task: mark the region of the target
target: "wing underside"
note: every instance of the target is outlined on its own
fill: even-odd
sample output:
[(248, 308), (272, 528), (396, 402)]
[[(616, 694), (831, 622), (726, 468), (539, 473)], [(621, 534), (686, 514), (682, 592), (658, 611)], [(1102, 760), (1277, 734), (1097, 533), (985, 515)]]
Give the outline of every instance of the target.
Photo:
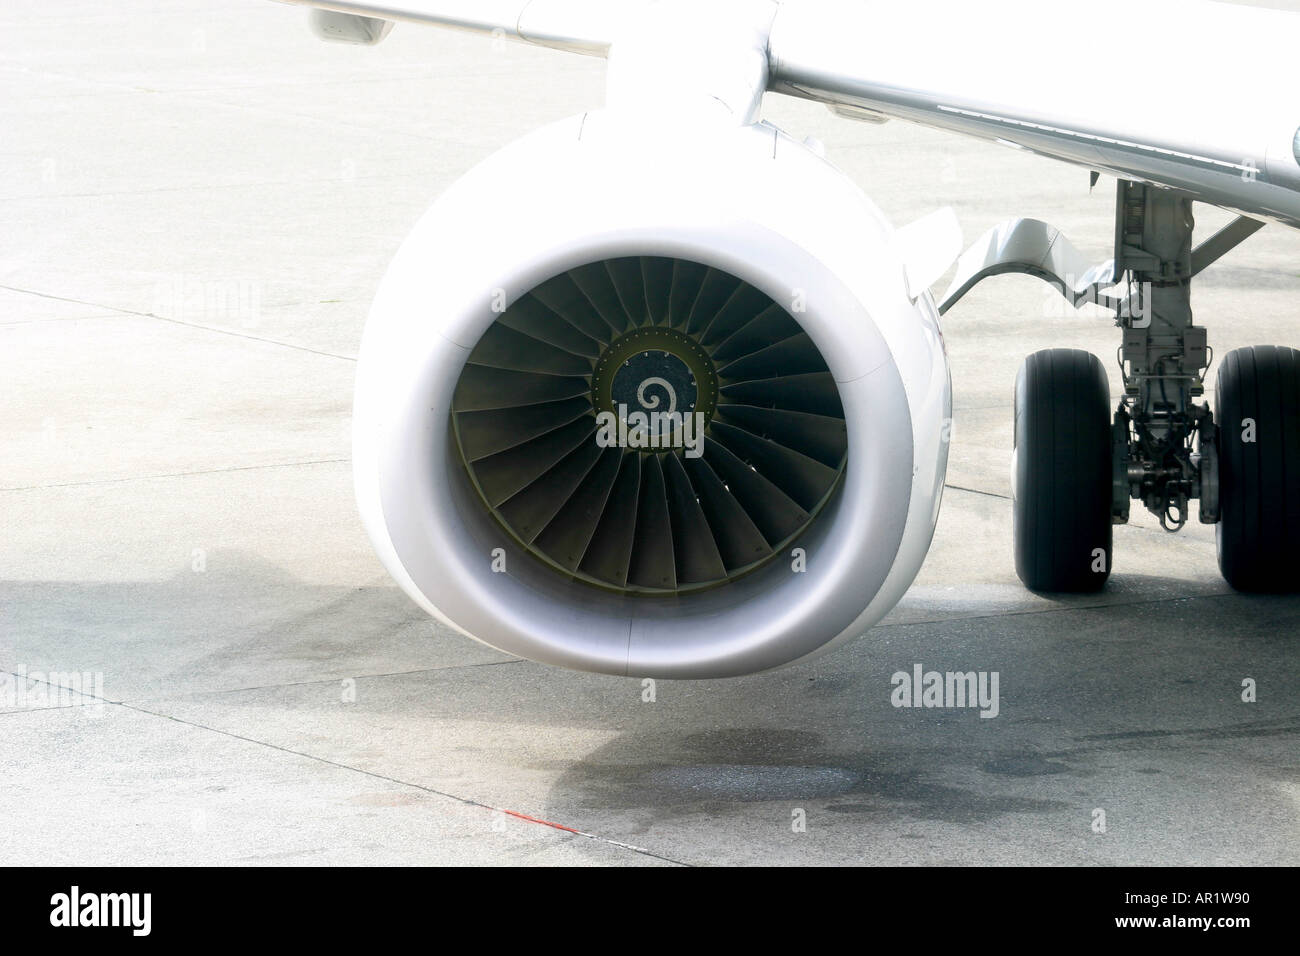
[[(894, 118), (999, 142), (1097, 171), (1183, 190), (1194, 197), (1232, 210), (1300, 226), (1300, 101), (1294, 80), (1295, 51), (1300, 50), (1300, 14), (1195, 0), (1000, 0), (984, 3), (919, 0), (716, 0), (736, 5), (736, 23), (752, 23), (755, 7), (769, 10), (767, 90), (826, 103), (841, 114), (879, 121)], [(631, 11), (642, 15), (652, 0), (392, 0), (383, 4), (338, 0), (290, 0), (343, 15), (434, 24), (605, 57)], [(663, 69), (674, 70), (672, 50), (664, 50)]]

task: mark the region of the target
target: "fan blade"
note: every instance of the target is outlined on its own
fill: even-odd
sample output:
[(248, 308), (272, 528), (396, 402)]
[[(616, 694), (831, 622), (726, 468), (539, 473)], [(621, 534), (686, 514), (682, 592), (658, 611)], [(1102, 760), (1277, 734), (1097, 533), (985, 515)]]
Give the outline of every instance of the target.
[(599, 459), (602, 450), (595, 441), (582, 443), (553, 467), (500, 505), (498, 511), (524, 542), (531, 543), (551, 521), (570, 498)]
[(652, 324), (669, 325), (669, 303), (672, 286), (673, 268), (673, 260), (661, 257), (643, 257), (640, 262), (647, 313)]
[(718, 406), (715, 414), (719, 420), (790, 448), (831, 467), (838, 467), (847, 449), (847, 429), (843, 418), (818, 415), (781, 409), (772, 409), (736, 404), (723, 404)]
[(635, 542), (628, 574), (628, 582), (646, 588), (674, 589), (677, 585), (670, 511), (663, 472), (657, 455), (645, 455), (642, 464), (642, 479), (638, 504)]
[(843, 411), (833, 374), (825, 372), (788, 376), (723, 385), (719, 391), (730, 400), (739, 403), (801, 411), (843, 418)]
[(809, 514), (779, 488), (719, 443), (712, 440), (706, 440), (704, 458), (770, 544), (775, 547), (797, 532), (809, 520)]
[(681, 461), (674, 453), (660, 456), (666, 483), (671, 518), (672, 540), (676, 557), (676, 573), (678, 583), (702, 583), (724, 579), (727, 572), (707, 520)]
[(721, 380), (729, 382), (741, 382), (773, 377), (822, 372), (827, 370), (826, 363), (809, 336), (804, 332), (791, 337), (736, 359), (718, 368), (717, 373)]
[(556, 277), (534, 290), (531, 294), (552, 311), (590, 338), (607, 343), (611, 340), (611, 329), (591, 302), (567, 272)]
[(698, 495), (700, 506), (706, 518), (727, 571), (732, 572), (759, 561), (771, 553), (772, 549), (767, 540), (736, 497), (724, 486), (723, 482), (703, 458), (687, 458), (684, 463), (693, 486)]
[(624, 453), (617, 479), (611, 489), (598, 525), (580, 565), (580, 569), (595, 578), (622, 588), (627, 584), (632, 551), (634, 546), (641, 479), (641, 456), (636, 453)]
[(766, 294), (750, 285), (742, 283), (734, 293), (699, 335), (701, 343), (707, 347), (724, 340), (774, 304)]
[(739, 457), (755, 466), (758, 471), (779, 487), (805, 510), (815, 510), (839, 476), (837, 470), (783, 446), (721, 422), (713, 421), (712, 426), (713, 436)]
[(498, 323), (494, 323), (484, 334), (473, 350), (468, 361), (472, 364), (506, 370), (525, 371), (564, 376), (589, 376), (592, 370), (591, 361), (538, 340)]
[(801, 331), (799, 326), (785, 310), (773, 303), (713, 348), (712, 357), (715, 363), (725, 363), (795, 335)]
[(578, 355), (594, 358), (600, 353), (600, 342), (581, 332), (568, 323), (538, 300), (530, 296), (525, 296), (501, 313), (496, 322), (534, 338)]
[(698, 335), (712, 320), (741, 285), (740, 280), (719, 270), (709, 269), (705, 277), (687, 322), (686, 330), (689, 334)]
[(523, 443), (592, 412), (589, 397), (582, 396), (560, 401), (535, 405), (455, 413), (457, 432), (466, 460), (472, 462)]
[(594, 263), (573, 269), (569, 274), (574, 284), (594, 306), (602, 320), (615, 335), (621, 334), (629, 328), (628, 317), (610, 277), (609, 273), (602, 263)]
[(586, 554), (606, 507), (617, 478), (624, 455), (620, 448), (603, 448), (600, 458), (583, 479), (581, 484), (536, 539), (537, 547), (570, 571), (576, 570)]
[(701, 264), (679, 259), (675, 260), (669, 308), (671, 318), (669, 324), (674, 328), (684, 330), (709, 268)]
[(585, 417), (532, 440), (474, 463), (473, 470), (483, 494), (491, 507), (495, 508), (546, 473), (562, 459), (584, 442), (594, 445), (595, 424), (593, 417)]
[(628, 319), (629, 326), (638, 327), (647, 323), (647, 317), (643, 284), (639, 261), (634, 256), (616, 259), (606, 260), (604, 264), (615, 289), (624, 312)]
[(532, 372), (513, 371), (467, 364), (462, 372), (453, 396), (452, 409), (457, 412), (502, 408), (551, 402), (588, 394), (591, 387), (585, 378), (546, 375)]

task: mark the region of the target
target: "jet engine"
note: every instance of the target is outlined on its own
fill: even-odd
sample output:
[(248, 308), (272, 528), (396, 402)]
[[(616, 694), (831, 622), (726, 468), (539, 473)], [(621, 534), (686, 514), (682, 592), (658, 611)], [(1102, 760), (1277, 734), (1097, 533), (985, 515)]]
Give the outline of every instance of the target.
[(408, 595), (442, 623), (509, 654), (576, 669), (641, 677), (692, 678), (735, 676), (785, 665), (861, 633), (893, 607), (919, 571), (936, 523), (944, 476), (951, 403), (947, 362), (933, 300), (912, 286), (897, 234), (860, 189), (809, 147), (765, 123), (730, 128), (666, 129), (610, 112), (591, 112), (545, 127), (507, 147), (465, 175), (431, 207), (402, 245), (380, 287), (363, 336), (354, 409), (354, 469), (360, 512), (381, 560)]

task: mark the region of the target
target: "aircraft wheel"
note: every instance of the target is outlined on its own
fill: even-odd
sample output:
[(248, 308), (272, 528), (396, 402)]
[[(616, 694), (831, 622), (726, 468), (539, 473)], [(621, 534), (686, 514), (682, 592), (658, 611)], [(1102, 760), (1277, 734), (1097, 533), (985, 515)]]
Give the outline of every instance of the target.
[(1028, 589), (1047, 592), (1086, 592), (1101, 589), (1110, 573), (1112, 546), (1112, 475), (1111, 414), (1108, 377), (1100, 360), (1089, 352), (1071, 349), (1049, 349), (1030, 354), (1023, 363), (1016, 380), (1013, 467), (1013, 530), (1016, 572)]
[(1294, 570), (1296, 550), (1300, 545), (1300, 351), (1285, 347), (1257, 346), (1234, 350), (1225, 356), (1218, 371), (1216, 398), (1219, 424), (1220, 518), (1216, 531), (1219, 566), (1225, 579), (1233, 588), (1244, 591), (1295, 591), (1300, 581)]

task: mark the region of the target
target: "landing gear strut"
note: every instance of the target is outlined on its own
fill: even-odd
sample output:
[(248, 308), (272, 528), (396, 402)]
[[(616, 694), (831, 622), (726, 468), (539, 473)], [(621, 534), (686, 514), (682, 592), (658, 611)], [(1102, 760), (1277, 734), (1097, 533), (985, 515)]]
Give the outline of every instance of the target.
[(1193, 325), (1190, 297), (1193, 270), (1192, 199), (1177, 193), (1120, 180), (1117, 188), (1115, 281), (1127, 280), (1128, 295), (1117, 304), (1117, 322), (1124, 334), (1118, 357), (1126, 388), (1115, 416), (1114, 516), (1120, 523), (1128, 520), (1130, 499), (1140, 500), (1168, 532), (1179, 530), (1188, 519), (1190, 499), (1200, 499), (1200, 521), (1211, 523), (1218, 519), (1217, 457), (1216, 427), (1209, 407), (1199, 400), (1204, 392), (1202, 375), (1211, 360), (1204, 328)]

